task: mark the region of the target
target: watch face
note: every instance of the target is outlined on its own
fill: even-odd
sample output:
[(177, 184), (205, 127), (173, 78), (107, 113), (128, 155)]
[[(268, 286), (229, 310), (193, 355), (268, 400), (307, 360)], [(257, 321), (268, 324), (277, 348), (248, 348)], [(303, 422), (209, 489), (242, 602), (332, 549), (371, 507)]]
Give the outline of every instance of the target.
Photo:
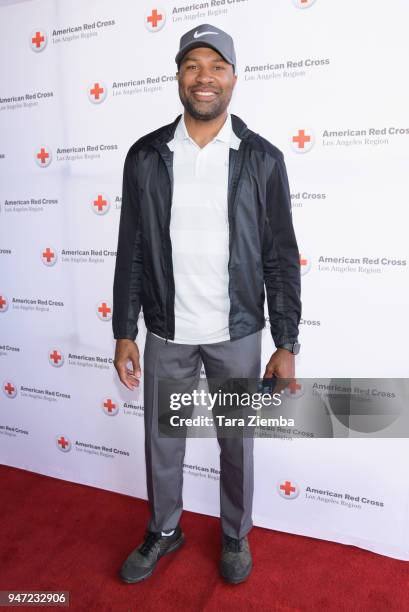
[(300, 352), (300, 346), (302, 346), (298, 343), (296, 341), (293, 345), (293, 354), (296, 355)]

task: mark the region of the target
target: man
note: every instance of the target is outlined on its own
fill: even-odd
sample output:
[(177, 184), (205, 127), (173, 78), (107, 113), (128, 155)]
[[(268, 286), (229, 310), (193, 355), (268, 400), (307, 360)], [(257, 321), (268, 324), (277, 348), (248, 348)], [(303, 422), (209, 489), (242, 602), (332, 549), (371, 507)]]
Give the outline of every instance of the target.
[[(260, 378), (261, 336), (264, 323), (265, 285), (272, 335), (276, 348), (265, 369), (264, 378), (294, 376), (294, 356), (299, 348), (297, 341), (301, 307), (300, 292), (299, 254), (292, 224), (288, 181), (282, 152), (248, 127), (238, 116), (226, 112), (237, 80), (234, 44), (228, 33), (206, 23), (183, 34), (176, 57), (178, 90), (185, 111), (172, 122), (140, 138), (129, 150), (124, 164), (123, 193), (114, 284), (113, 329), (116, 341), (115, 364), (120, 380), (129, 390), (139, 386), (141, 374), (138, 345), (134, 342), (138, 331), (137, 321), (142, 305), (147, 332), (144, 356), (145, 459), (149, 506), (151, 514), (144, 541), (128, 555), (119, 573), (123, 581), (134, 583), (151, 575), (160, 557), (182, 546), (185, 538), (178, 523), (183, 509), (182, 491), (185, 438), (159, 437), (157, 389), (159, 378), (176, 378), (182, 391), (191, 390), (199, 379), (202, 362), (208, 379), (218, 376)], [(222, 534), (221, 575), (233, 585), (246, 580), (253, 566), (247, 535), (252, 526), (253, 468), (253, 437), (218, 438), (220, 449), (220, 511)]]

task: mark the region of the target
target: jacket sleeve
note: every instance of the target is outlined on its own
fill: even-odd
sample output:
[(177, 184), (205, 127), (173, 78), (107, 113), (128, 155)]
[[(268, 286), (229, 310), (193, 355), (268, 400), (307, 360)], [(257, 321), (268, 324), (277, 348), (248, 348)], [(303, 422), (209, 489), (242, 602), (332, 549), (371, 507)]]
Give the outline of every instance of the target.
[(263, 270), (267, 296), (267, 302), (272, 335), (275, 345), (279, 346), (284, 343), (298, 341), (298, 330), (301, 314), (301, 303), (300, 296), (301, 290), (299, 252), (292, 221), (290, 193), (287, 174), (283, 155), (280, 151), (267, 183), (266, 196), (266, 221), (263, 245)]
[(124, 163), (122, 191), (122, 202), (119, 226), (116, 258), (113, 287), (113, 310), (112, 323), (114, 339), (130, 339), (135, 340), (138, 332), (138, 319), (141, 307), (142, 262), (141, 243), (141, 219), (136, 176), (136, 167), (135, 154), (131, 146)]

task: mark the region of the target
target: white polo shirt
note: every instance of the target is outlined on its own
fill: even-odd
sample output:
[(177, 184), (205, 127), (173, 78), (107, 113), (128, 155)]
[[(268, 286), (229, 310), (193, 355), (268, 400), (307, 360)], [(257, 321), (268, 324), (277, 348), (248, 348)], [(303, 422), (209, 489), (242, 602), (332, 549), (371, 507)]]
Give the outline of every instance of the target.
[(190, 137), (182, 114), (173, 138), (168, 145), (173, 152), (174, 189), (171, 210), (170, 231), (175, 289), (175, 336), (173, 342), (188, 344), (214, 343), (230, 339), (228, 321), (230, 306), (228, 290), (229, 279), (228, 268), (229, 253), (228, 192), (229, 148), (239, 149), (240, 139), (233, 133), (230, 113), (216, 137), (202, 148)]

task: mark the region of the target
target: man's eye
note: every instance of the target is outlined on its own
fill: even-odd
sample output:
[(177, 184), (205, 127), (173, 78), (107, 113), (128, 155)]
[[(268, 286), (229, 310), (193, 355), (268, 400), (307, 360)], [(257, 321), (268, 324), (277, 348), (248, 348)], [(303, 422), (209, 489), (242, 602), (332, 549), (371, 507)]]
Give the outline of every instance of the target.
[(196, 68), (196, 65), (191, 65), (187, 66), (187, 69), (191, 69)]

